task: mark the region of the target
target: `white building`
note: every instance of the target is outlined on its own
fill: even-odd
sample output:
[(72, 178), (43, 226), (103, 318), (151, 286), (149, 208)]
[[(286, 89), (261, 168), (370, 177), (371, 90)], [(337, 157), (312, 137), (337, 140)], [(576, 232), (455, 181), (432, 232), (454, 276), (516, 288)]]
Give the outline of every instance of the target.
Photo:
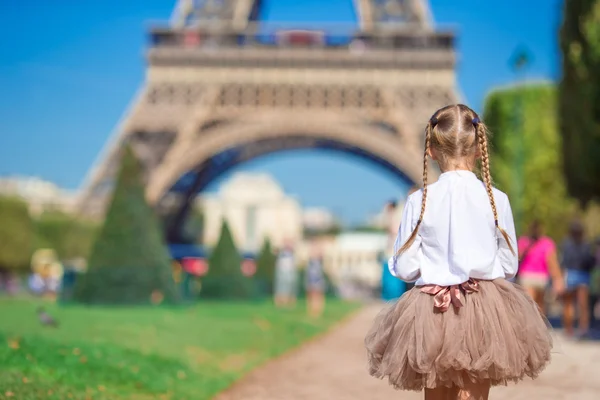
[(347, 297), (359, 297), (364, 296), (365, 292), (380, 287), (383, 271), (383, 262), (393, 253), (393, 246), (401, 220), (404, 205), (401, 201), (394, 210), (384, 207), (380, 213), (369, 221), (370, 226), (381, 228), (382, 232), (343, 232), (335, 236), (323, 236), (308, 239), (302, 249), (299, 259), (305, 263), (312, 248), (319, 248), (323, 257), (325, 269), (329, 276), (339, 289), (342, 296)]
[(205, 220), (204, 231), (204, 241), (209, 247), (215, 245), (219, 238), (223, 219), (227, 220), (236, 244), (241, 249), (245, 251), (259, 251), (265, 238), (269, 238), (273, 247), (281, 247), (287, 242), (298, 244), (302, 239), (303, 233), (302, 212), (299, 202), (294, 198), (285, 194), (279, 184), (270, 176), (266, 174), (246, 173), (238, 173), (220, 187), (218, 193), (214, 195), (208, 194), (202, 196), (200, 201), (204, 211)]
[(66, 212), (72, 212), (74, 209), (76, 198), (75, 194), (60, 188), (54, 183), (35, 177), (6, 177), (0, 179), (0, 194), (8, 196), (18, 196), (28, 203), (32, 214), (38, 214), (47, 210), (56, 210)]
[(323, 245), (324, 261), (324, 268), (332, 280), (339, 286), (346, 284), (357, 284), (366, 287), (375, 288), (379, 286), (382, 278), (382, 260), (385, 255), (388, 238), (385, 232), (345, 232), (338, 235), (330, 241)]
[(336, 218), (334, 216), (328, 209), (316, 207), (306, 208), (303, 212), (303, 222), (304, 228), (310, 231), (319, 232), (326, 231), (336, 226), (337, 224)]
[(360, 298), (371, 297), (381, 285), (383, 266), (382, 262), (386, 255), (386, 246), (389, 240), (385, 232), (354, 232), (350, 231), (334, 235), (324, 235), (307, 238), (301, 245), (296, 248), (297, 263), (302, 267), (306, 265), (311, 255), (318, 255), (322, 257), (324, 270), (337, 290), (338, 294), (344, 298)]
[(404, 201), (398, 202), (395, 210), (390, 215), (390, 212), (386, 205), (384, 205), (379, 213), (371, 217), (368, 222), (369, 225), (375, 227), (387, 230), (390, 229), (390, 226), (395, 226), (394, 230), (397, 230), (399, 223), (401, 219), (404, 207)]

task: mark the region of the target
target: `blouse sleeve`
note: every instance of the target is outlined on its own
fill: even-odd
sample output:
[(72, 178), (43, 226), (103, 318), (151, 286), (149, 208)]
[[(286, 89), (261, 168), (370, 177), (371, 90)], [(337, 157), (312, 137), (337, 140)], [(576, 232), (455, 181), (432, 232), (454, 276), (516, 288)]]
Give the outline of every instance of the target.
[(403, 212), (402, 221), (401, 221), (397, 237), (394, 244), (394, 253), (388, 262), (388, 267), (392, 275), (406, 282), (414, 282), (420, 277), (419, 260), (419, 256), (421, 253), (421, 245), (422, 239), (418, 233), (416, 238), (409, 248), (403, 254), (398, 254), (399, 250), (411, 235), (417, 223), (417, 219), (413, 216), (415, 208), (413, 203), (415, 196), (411, 196), (406, 203)]
[(515, 226), (512, 211), (508, 197), (506, 197), (505, 202), (500, 219), (500, 227), (504, 229), (508, 235), (511, 243), (510, 243), (515, 252), (514, 254), (510, 248), (503, 235), (499, 234), (498, 237), (498, 256), (505, 274), (506, 278), (511, 278), (515, 276), (518, 270), (518, 244), (515, 231)]

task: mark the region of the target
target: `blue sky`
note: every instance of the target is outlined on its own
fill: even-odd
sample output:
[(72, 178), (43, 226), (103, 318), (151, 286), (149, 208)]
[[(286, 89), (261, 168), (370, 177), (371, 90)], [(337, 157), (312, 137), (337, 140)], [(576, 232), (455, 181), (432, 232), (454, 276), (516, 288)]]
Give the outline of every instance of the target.
[[(146, 43), (144, 32), (151, 21), (165, 21), (171, 13), (174, 0), (34, 0), (24, 1), (0, 0), (0, 162), (0, 175), (36, 175), (70, 189), (77, 188), (143, 79), (144, 69), (143, 49)], [(469, 104), (480, 111), (486, 93), (493, 87), (510, 83), (515, 79), (507, 62), (516, 47), (525, 46), (532, 52), (534, 60), (528, 74), (529, 79), (556, 79), (558, 72), (557, 30), (559, 25), (561, 0), (507, 0), (494, 2), (481, 0), (431, 0), (432, 8), (437, 25), (457, 29), (459, 58), (458, 77), (460, 88)], [(356, 222), (368, 214), (378, 211), (386, 198), (402, 196), (403, 188), (384, 171), (348, 156), (319, 152), (298, 151), (278, 154), (246, 164), (242, 169), (270, 172), (282, 183), (286, 190), (297, 195), (306, 206), (328, 206), (346, 220)], [(352, 22), (355, 18), (351, 0), (267, 0), (264, 15), (267, 21), (316, 23), (322, 21)], [(311, 176), (317, 173), (321, 178), (318, 182)]]

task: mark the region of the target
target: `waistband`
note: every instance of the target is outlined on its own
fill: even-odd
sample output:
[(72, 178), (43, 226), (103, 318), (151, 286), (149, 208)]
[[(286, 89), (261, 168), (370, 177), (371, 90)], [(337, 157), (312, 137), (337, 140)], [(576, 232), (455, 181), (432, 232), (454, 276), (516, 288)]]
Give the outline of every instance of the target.
[(479, 280), (471, 278), (469, 280), (461, 284), (445, 286), (430, 284), (416, 287), (422, 292), (434, 296), (434, 308), (443, 313), (447, 311), (451, 303), (457, 310), (465, 305), (462, 300), (463, 295), (473, 293), (479, 291)]

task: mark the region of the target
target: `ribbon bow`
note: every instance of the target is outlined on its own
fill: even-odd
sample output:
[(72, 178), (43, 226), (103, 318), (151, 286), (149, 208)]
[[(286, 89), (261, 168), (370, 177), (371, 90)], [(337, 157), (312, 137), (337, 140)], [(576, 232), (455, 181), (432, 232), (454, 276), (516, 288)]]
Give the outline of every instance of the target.
[(461, 284), (448, 286), (432, 285), (424, 285), (419, 289), (423, 292), (434, 296), (434, 308), (439, 310), (442, 313), (447, 311), (451, 304), (457, 309), (464, 306), (462, 299), (462, 293), (467, 294), (479, 291), (479, 285), (477, 280), (469, 279), (468, 281)]

